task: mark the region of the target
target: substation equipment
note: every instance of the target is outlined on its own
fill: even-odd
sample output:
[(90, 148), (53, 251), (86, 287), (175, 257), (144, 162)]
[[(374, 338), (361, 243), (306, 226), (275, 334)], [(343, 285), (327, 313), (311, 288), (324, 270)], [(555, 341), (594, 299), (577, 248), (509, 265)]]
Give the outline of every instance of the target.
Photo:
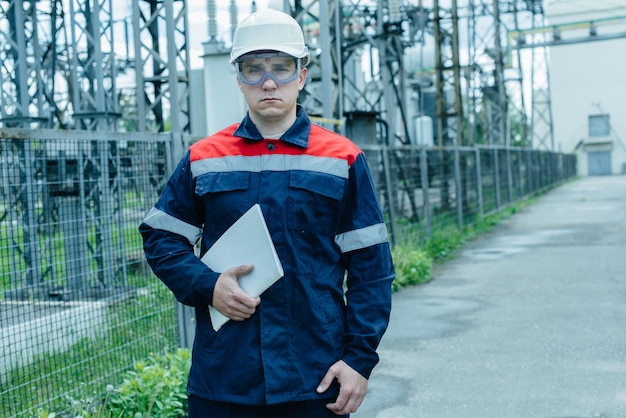
[[(103, 268), (116, 263), (120, 248), (114, 248), (112, 230), (121, 224), (122, 202), (109, 199), (112, 189), (133, 186), (124, 181), (124, 173), (150, 169), (149, 178), (161, 179), (171, 163), (158, 159), (134, 168), (136, 158), (123, 140), (145, 133), (168, 132), (175, 146), (182, 146), (182, 138), (191, 134), (194, 115), (189, 102), (194, 87), (190, 64), (188, 0), (138, 0), (124, 3), (111, 0), (0, 0), (0, 131), (13, 127), (31, 133), (29, 141), (17, 139), (2, 142), (2, 169), (5, 173), (1, 190), (7, 203), (0, 213), (1, 221), (20, 222), (23, 236), (9, 234), (11, 248), (21, 241), (22, 252), (12, 251), (12, 266), (27, 265), (25, 277), (16, 278), (16, 287), (8, 297), (20, 297), (20, 289), (28, 288), (30, 296), (50, 297), (55, 292), (44, 286), (52, 272), (42, 267), (44, 259), (55, 255), (38, 249), (40, 232), (46, 216), (63, 220), (67, 272), (87, 271), (87, 263), (96, 262), (99, 273), (94, 278), (77, 275), (62, 290), (68, 295), (91, 297), (91, 287), (110, 288), (125, 284), (124, 262), (119, 271)], [(546, 49), (554, 41), (545, 26), (542, 0), (285, 0), (282, 7), (302, 24), (312, 56), (307, 84), (299, 100), (313, 119), (328, 128), (365, 141), (365, 145), (471, 146), (475, 144), (516, 145), (553, 151)], [(70, 130), (94, 131), (82, 136), (95, 139), (87, 146), (69, 141), (66, 146), (47, 144), (41, 129), (55, 129), (57, 140)], [(218, 39), (217, 0), (207, 0), (208, 43), (217, 43), (227, 50), (230, 39)], [(238, 19), (237, 1), (230, 0), (231, 33)], [(530, 72), (522, 70), (523, 51), (530, 51)], [(74, 232), (94, 229), (91, 240)], [(511, 124), (517, 127), (516, 136), (511, 137)], [(26, 156), (23, 163), (17, 163), (16, 155)], [(154, 189), (163, 186), (155, 179)]]

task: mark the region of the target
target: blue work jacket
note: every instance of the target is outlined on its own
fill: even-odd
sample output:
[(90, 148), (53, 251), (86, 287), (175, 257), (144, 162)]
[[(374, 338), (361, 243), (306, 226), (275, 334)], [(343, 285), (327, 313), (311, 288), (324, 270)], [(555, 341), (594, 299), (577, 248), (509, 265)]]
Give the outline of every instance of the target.
[[(188, 387), (188, 393), (211, 400), (252, 405), (258, 405), (336, 397), (339, 388), (335, 384), (327, 393), (317, 394), (316, 388), (331, 365), (341, 359), (367, 379), (378, 360), (376, 349), (388, 325), (391, 306), (391, 285), (394, 273), (386, 229), (369, 167), (361, 150), (346, 138), (312, 123), (300, 106), (295, 124), (277, 140), (264, 139), (247, 115), (242, 121), (192, 145), (171, 176), (159, 199), (140, 226), (147, 260), (155, 273), (169, 288), (181, 303), (195, 307), (197, 324)], [(220, 272), (213, 272), (194, 255), (193, 248), (200, 238), (202, 255), (221, 234), (255, 203), (260, 204), (285, 275), (261, 295), (261, 302), (253, 316), (243, 322), (229, 321), (217, 332), (212, 329), (207, 306), (212, 303), (214, 287)]]

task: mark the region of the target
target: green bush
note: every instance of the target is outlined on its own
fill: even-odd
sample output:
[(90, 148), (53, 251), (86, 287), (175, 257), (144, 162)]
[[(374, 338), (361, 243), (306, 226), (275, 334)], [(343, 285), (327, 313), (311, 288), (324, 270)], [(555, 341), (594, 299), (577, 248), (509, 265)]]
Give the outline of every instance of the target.
[(448, 258), (459, 248), (463, 245), (467, 238), (467, 234), (457, 229), (456, 227), (449, 226), (434, 231), (424, 245), (424, 250), (433, 260), (442, 261)]
[(433, 262), (431, 258), (423, 251), (419, 249), (409, 248), (397, 245), (392, 250), (392, 255), (396, 272), (396, 278), (392, 285), (394, 291), (406, 286), (418, 284), (426, 282), (430, 279), (431, 270)]
[(146, 361), (141, 361), (136, 363), (133, 371), (130, 371), (119, 388), (113, 390), (108, 402), (108, 406), (111, 416), (148, 417), (152, 416), (165, 417), (179, 417), (188, 415), (186, 404), (187, 396), (185, 388), (190, 366), (190, 354), (188, 350), (179, 349), (174, 353), (168, 353), (164, 355), (152, 356)]
[[(152, 355), (148, 359), (135, 363), (133, 370), (127, 372), (122, 383), (117, 387), (109, 385), (101, 400), (88, 399), (84, 400), (69, 400), (72, 416), (76, 418), (107, 418), (120, 417), (143, 418), (151, 417), (176, 418), (187, 416), (187, 401), (186, 386), (191, 360), (189, 349), (179, 349), (174, 352), (161, 355)], [(58, 418), (60, 414), (41, 412), (38, 418)]]

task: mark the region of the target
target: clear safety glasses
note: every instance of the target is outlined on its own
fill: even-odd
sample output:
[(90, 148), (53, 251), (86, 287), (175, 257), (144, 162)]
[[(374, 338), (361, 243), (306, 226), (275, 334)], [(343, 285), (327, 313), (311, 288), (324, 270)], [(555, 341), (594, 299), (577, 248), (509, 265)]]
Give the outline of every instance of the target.
[(262, 85), (267, 79), (271, 79), (278, 84), (286, 84), (297, 79), (300, 73), (301, 67), (300, 60), (284, 54), (278, 53), (258, 53), (256, 54), (247, 54), (236, 62), (239, 81), (247, 85), (258, 86)]

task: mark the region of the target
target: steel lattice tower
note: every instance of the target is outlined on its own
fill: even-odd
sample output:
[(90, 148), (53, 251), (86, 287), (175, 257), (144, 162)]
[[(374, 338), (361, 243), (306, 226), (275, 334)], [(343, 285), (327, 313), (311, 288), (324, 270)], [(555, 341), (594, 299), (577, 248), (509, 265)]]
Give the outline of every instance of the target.
[[(67, 290), (80, 296), (98, 281), (106, 288), (122, 284), (126, 274), (111, 267), (122, 248), (113, 244), (112, 230), (121, 222), (121, 202), (111, 199), (122, 180), (119, 142), (108, 135), (116, 130), (171, 131), (176, 139), (189, 130), (189, 71), (187, 47), (187, 13), (185, 0), (142, 0), (132, 2), (132, 17), (117, 21), (114, 16), (121, 6), (110, 0), (50, 0), (0, 0), (0, 127), (77, 129), (102, 132), (91, 141), (79, 144), (70, 141), (48, 148), (44, 137), (9, 141), (2, 150), (5, 171), (3, 189), (10, 203), (0, 216), (21, 222), (23, 233), (10, 233), (9, 240), (14, 243), (23, 242), (24, 253), (13, 252), (11, 258), (15, 264), (26, 263), (26, 277), (17, 278), (13, 289), (46, 293), (45, 283), (54, 281), (54, 269), (42, 269), (41, 265), (52, 265), (55, 249), (40, 247), (37, 225), (48, 224), (43, 218), (54, 214), (64, 220), (61, 224), (76, 230), (87, 230), (87, 223), (95, 228), (95, 238), (92, 243), (68, 230), (65, 235)], [(78, 179), (76, 188), (64, 189), (60, 186), (42, 186), (34, 179), (43, 177), (50, 179)], [(94, 258), (99, 267), (94, 277), (86, 277), (86, 260)], [(151, 167), (156, 178), (162, 178), (167, 162), (160, 162)], [(94, 182), (89, 180), (96, 172), (101, 180)], [(46, 236), (52, 236), (56, 231), (48, 231)]]
[[(510, 120), (513, 113), (521, 133), (516, 132), (516, 145), (531, 145), (526, 105), (528, 101), (523, 86), (524, 81), (519, 50), (511, 52), (507, 43), (507, 31), (518, 30), (521, 24), (531, 25), (532, 17), (542, 14), (541, 2), (522, 0), (434, 0), (430, 1), (296, 0), (285, 2), (284, 9), (298, 19), (304, 28), (314, 54), (310, 71), (311, 79), (301, 100), (310, 113), (319, 117), (321, 122), (340, 130), (349, 127), (353, 117), (366, 118), (369, 112), (386, 122), (391, 132), (388, 138), (379, 138), (377, 142), (382, 143), (397, 135), (405, 143), (410, 142), (408, 101), (405, 95), (412, 78), (428, 77), (433, 74), (437, 108), (435, 131), (438, 145), (471, 145), (478, 143), (501, 145), (510, 144)], [(423, 69), (423, 74), (404, 65), (404, 51), (420, 42), (419, 36), (433, 39), (435, 44), (435, 68)], [(343, 117), (347, 118), (347, 126), (342, 128), (339, 124)], [(535, 114), (549, 125), (552, 119)], [(365, 69), (364, 62), (369, 62), (369, 70)]]
[[(68, 129), (79, 129), (113, 131), (121, 129), (159, 132), (167, 129), (181, 134), (189, 131), (189, 63), (187, 47), (188, 28), (186, 2), (182, 0), (141, 0), (132, 2), (132, 17), (123, 21), (114, 19), (114, 2), (110, 0), (87, 1), (83, 0), (60, 1), (13, 0), (0, 2), (0, 38), (5, 46), (1, 52), (0, 82), (3, 88), (0, 94), (0, 125), (10, 127), (60, 127)], [(122, 128), (118, 123), (121, 119), (127, 119)]]

